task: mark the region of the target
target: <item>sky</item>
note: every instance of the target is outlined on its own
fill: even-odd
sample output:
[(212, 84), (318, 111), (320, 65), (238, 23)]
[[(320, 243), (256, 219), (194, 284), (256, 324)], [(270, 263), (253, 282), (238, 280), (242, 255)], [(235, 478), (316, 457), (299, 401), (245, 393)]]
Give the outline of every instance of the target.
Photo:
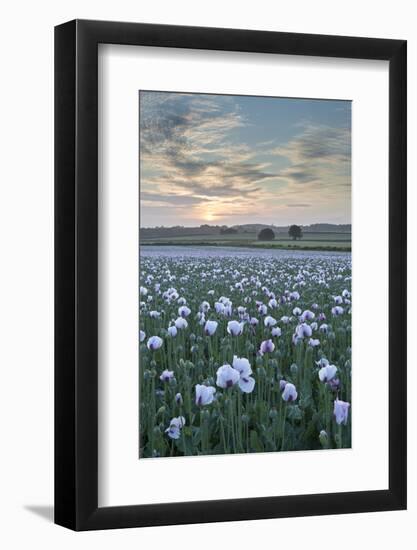
[(351, 223), (351, 101), (322, 100), (141, 91), (139, 95), (140, 121), (140, 227), (166, 226), (229, 225), (260, 223), (277, 225), (323, 223)]

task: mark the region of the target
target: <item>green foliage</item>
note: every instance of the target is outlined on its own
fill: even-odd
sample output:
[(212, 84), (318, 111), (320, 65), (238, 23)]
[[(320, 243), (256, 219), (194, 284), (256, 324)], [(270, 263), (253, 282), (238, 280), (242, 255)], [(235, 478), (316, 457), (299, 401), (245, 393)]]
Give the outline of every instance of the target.
[[(140, 346), (140, 388), (139, 433), (141, 457), (158, 457), (302, 450), (351, 446), (350, 413), (346, 425), (336, 425), (333, 416), (335, 398), (351, 403), (351, 330), (350, 299), (343, 303), (343, 314), (333, 317), (334, 296), (341, 296), (345, 289), (350, 297), (351, 264), (348, 256), (291, 256), (289, 252), (285, 258), (251, 255), (239, 257), (186, 257), (142, 256), (140, 279), (142, 290), (140, 306), (140, 329), (147, 334)], [(217, 371), (225, 362), (232, 365), (234, 356), (248, 358), (256, 385), (251, 393), (243, 393), (238, 383), (228, 389), (216, 385)], [(320, 358), (325, 358), (337, 367), (338, 388), (334, 389), (319, 380)], [(296, 309), (314, 311), (315, 318), (304, 322), (312, 327), (312, 339), (320, 342), (312, 346), (309, 337), (293, 340), (302, 318)], [(197, 404), (196, 384), (216, 387), (215, 399), (210, 404)], [(166, 330), (180, 318), (179, 308), (184, 300), (191, 312), (186, 318), (186, 327), (178, 330), (174, 337)], [(295, 401), (285, 403), (280, 385), (282, 380), (295, 385), (298, 394)], [(172, 418), (185, 418), (185, 425), (171, 438), (168, 432)], [(242, 334), (233, 337), (226, 328), (232, 319), (243, 323)], [(222, 296), (232, 303), (228, 315), (217, 311), (216, 306)], [(258, 308), (261, 302), (267, 307), (267, 315), (276, 319), (276, 325), (268, 326)], [(162, 346), (156, 350), (150, 350), (147, 344), (153, 335), (162, 338)], [(218, 322), (216, 332), (209, 336), (203, 328), (209, 320)], [(274, 351), (260, 354), (261, 343), (271, 338)], [(170, 381), (161, 380), (162, 371), (172, 372)], [(281, 334), (273, 335), (273, 329), (281, 328)], [(248, 321), (254, 318), (259, 319), (257, 326)], [(319, 329), (324, 322), (327, 326), (325, 333)], [(273, 295), (277, 304), (270, 302)], [(327, 318), (320, 321), (319, 314)], [(319, 435), (324, 430), (327, 437)]]

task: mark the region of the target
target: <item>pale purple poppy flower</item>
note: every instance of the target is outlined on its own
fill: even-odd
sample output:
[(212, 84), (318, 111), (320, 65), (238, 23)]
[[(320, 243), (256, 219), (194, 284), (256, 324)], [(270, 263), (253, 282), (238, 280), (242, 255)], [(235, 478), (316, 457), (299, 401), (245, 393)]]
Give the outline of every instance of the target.
[(141, 286), (140, 289), (140, 295), (145, 296), (148, 294), (148, 290), (145, 287)]
[(156, 319), (160, 317), (161, 315), (161, 313), (157, 311), (153, 310), (154, 311), (150, 311), (149, 314), (150, 317)]
[(240, 378), (238, 383), (241, 390), (245, 393), (250, 393), (253, 391), (255, 384), (255, 380), (250, 376), (253, 372), (248, 359), (235, 356), (233, 358), (233, 368), (239, 372)]
[(275, 347), (275, 346), (271, 339), (267, 339), (269, 340), (266, 340), (261, 343), (260, 350), (261, 354), (267, 353), (271, 353), (274, 351)]
[(161, 338), (157, 336), (153, 336), (148, 339), (147, 346), (149, 350), (154, 351), (158, 349), (162, 346), (163, 342), (162, 338)]
[(273, 329), (272, 327), (271, 333), (272, 337), (277, 337), (281, 336), (281, 329), (278, 327), (274, 327)]
[(225, 305), (224, 304), (220, 302), (216, 302), (214, 306), (216, 311), (216, 313), (220, 314), (224, 314), (225, 309)]
[(296, 390), (296, 387), (291, 383), (286, 383), (286, 384), (282, 393), (282, 397), (284, 401), (289, 402), (295, 401), (297, 398), (298, 394)]
[(266, 316), (264, 320), (264, 325), (267, 327), (271, 327), (276, 325), (277, 324), (277, 320), (274, 318), (270, 316)]
[(310, 346), (315, 347), (319, 346), (320, 345), (320, 341), (321, 340), (317, 339), (310, 338), (308, 343), (309, 343)]
[(280, 317), (282, 318), (280, 319), (282, 323), (287, 324), (288, 324), (290, 320), (288, 316), (282, 316), (284, 317)]
[(334, 296), (334, 302), (338, 305), (342, 304), (343, 302), (343, 300), (342, 296)]
[(325, 334), (329, 333), (328, 332), (328, 325), (326, 324), (322, 324), (321, 326), (320, 324), (319, 331)]
[(318, 320), (321, 322), (326, 320), (326, 315), (322, 312), (321, 312), (318, 317)]
[(303, 324), (298, 325), (296, 329), (296, 333), (299, 339), (300, 338), (310, 338), (312, 335), (312, 331), (311, 327), (307, 324), (305, 323), (301, 323)]
[(321, 357), (318, 362), (317, 360), (316, 363), (321, 368), (326, 366), (329, 365), (329, 361), (325, 357)]
[(314, 319), (315, 315), (312, 311), (308, 310), (306, 310), (302, 313), (301, 317), (301, 321), (304, 323), (306, 321), (311, 321)]
[(203, 301), (200, 306), (201, 311), (205, 312), (206, 314), (210, 309), (210, 305), (207, 301)]
[(265, 304), (261, 304), (258, 308), (258, 313), (263, 316), (267, 314), (267, 306)]
[(319, 371), (318, 375), (321, 382), (328, 382), (333, 379), (336, 375), (337, 371), (337, 367), (334, 365), (328, 365), (330, 364), (323, 366)]
[(283, 379), (281, 379), (279, 383), (280, 387), (280, 391), (282, 392), (285, 388), (286, 384), (287, 386), (287, 381)]
[(175, 396), (175, 400), (177, 404), (178, 405), (182, 405), (183, 403), (183, 399), (181, 393), (177, 393)]
[(257, 326), (259, 322), (257, 318), (252, 317), (251, 319), (250, 317), (250, 324), (253, 326)]
[(227, 323), (227, 331), (230, 335), (234, 336), (238, 336), (242, 334), (243, 330), (243, 323), (238, 323), (240, 322), (234, 320)]
[(289, 294), (290, 301), (291, 300), (299, 300), (300, 298), (300, 294), (296, 291), (294, 291)]
[(216, 383), (218, 387), (224, 388), (228, 388), (233, 386), (239, 381), (240, 377), (240, 373), (235, 369), (228, 364), (226, 364), (218, 368), (217, 373), (217, 378)]
[(191, 309), (184, 305), (184, 306), (179, 307), (178, 311), (178, 315), (183, 318), (184, 318), (188, 317), (191, 313)]
[(174, 378), (174, 371), (164, 370), (160, 376), (160, 380), (164, 382), (168, 382), (172, 379)]
[(292, 312), (294, 316), (298, 317), (299, 316), (302, 314), (302, 310), (298, 307), (295, 307)]
[(339, 306), (336, 306), (331, 309), (331, 311), (333, 316), (338, 316), (343, 314), (344, 313), (344, 309), (343, 308)]
[(203, 385), (198, 384), (195, 386), (196, 398), (195, 403), (199, 406), (204, 406), (212, 403), (214, 399), (214, 395), (216, 391), (215, 387)]
[(343, 424), (347, 424), (349, 408), (350, 408), (350, 403), (342, 401), (338, 399), (337, 398), (334, 402), (334, 416), (337, 424), (339, 425), (343, 423)]
[(139, 336), (140, 338), (140, 342), (143, 342), (144, 341), (146, 337), (146, 333), (144, 331), (140, 330)]
[(177, 327), (175, 326), (169, 326), (167, 330), (169, 335), (172, 337), (176, 337), (178, 332)]
[(185, 424), (185, 418), (181, 416), (179, 417), (175, 417), (171, 419), (169, 427), (165, 431), (171, 439), (178, 439), (181, 435), (181, 429)]
[(188, 323), (185, 318), (179, 316), (175, 322), (175, 327), (180, 330), (186, 329), (188, 327)]
[(218, 326), (218, 323), (215, 321), (209, 320), (205, 323), (204, 329), (204, 333), (208, 336), (212, 336), (216, 331)]
[(272, 298), (268, 303), (269, 307), (272, 309), (274, 309), (278, 307), (278, 304), (275, 298)]

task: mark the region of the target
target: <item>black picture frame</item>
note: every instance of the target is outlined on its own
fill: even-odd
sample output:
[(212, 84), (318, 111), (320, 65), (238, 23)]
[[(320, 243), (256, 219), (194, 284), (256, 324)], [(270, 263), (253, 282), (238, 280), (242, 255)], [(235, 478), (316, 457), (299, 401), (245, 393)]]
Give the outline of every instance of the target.
[[(406, 40), (396, 40), (226, 29), (173, 26), (98, 21), (74, 20), (55, 27), (55, 523), (76, 530), (87, 530), (285, 517), (395, 510), (406, 509), (406, 111)], [(98, 507), (98, 352), (97, 347), (98, 323), (98, 43), (212, 50), (216, 50), (379, 60), (389, 61), (389, 313), (391, 321), (389, 325), (389, 488), (384, 490), (286, 496), (112, 507)]]

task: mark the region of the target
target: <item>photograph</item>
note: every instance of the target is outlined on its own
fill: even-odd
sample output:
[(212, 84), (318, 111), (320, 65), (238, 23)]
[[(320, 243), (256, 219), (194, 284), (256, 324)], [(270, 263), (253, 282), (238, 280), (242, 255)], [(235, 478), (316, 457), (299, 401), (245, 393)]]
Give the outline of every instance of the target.
[(139, 91), (140, 230), (139, 332), (139, 438), (140, 458), (351, 448), (351, 307), (351, 101), (144, 91)]

